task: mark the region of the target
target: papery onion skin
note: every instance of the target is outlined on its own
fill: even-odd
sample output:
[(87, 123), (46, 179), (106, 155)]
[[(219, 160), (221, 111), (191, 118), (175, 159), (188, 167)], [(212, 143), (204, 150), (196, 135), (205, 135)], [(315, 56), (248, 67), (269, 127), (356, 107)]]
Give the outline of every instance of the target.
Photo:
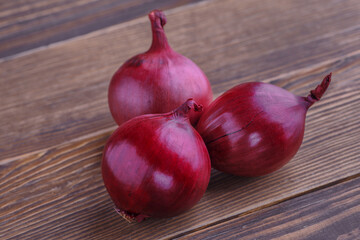
[(197, 203), (204, 194), (209, 182), (211, 166), (209, 156), (205, 145), (201, 137), (191, 125), (188, 116), (190, 111), (201, 111), (202, 107), (190, 99), (173, 112), (162, 114), (155, 114), (143, 115), (132, 119), (121, 125), (111, 136), (105, 146), (102, 163), (102, 174), (105, 185), (119, 213), (128, 221), (140, 221), (145, 218), (150, 217), (162, 218), (175, 216), (189, 209)]
[[(191, 97), (198, 103), (205, 107), (209, 105), (213, 98), (211, 87), (207, 78), (200, 68), (189, 59), (173, 50), (168, 43), (163, 27), (166, 23), (166, 18), (163, 12), (159, 10), (155, 10), (149, 13), (153, 36), (153, 41), (151, 47), (147, 52), (134, 56), (123, 64), (113, 76), (108, 89), (108, 102), (111, 113), (115, 121), (119, 125), (136, 116), (153, 113), (165, 113), (174, 109)], [(194, 125), (200, 116), (200, 113), (191, 113), (190, 119)]]
[(310, 106), (315, 102), (319, 100), (329, 85), (331, 80), (331, 72), (316, 89), (312, 91), (308, 97), (303, 97), (297, 96), (283, 89), (271, 84), (255, 82), (241, 84), (229, 90), (219, 97), (205, 110), (198, 123), (196, 128), (204, 140), (208, 149), (211, 159), (212, 167), (224, 172), (240, 176), (254, 177), (268, 174), (277, 170), (286, 164), (297, 152), (302, 142), (304, 133), (306, 113)]

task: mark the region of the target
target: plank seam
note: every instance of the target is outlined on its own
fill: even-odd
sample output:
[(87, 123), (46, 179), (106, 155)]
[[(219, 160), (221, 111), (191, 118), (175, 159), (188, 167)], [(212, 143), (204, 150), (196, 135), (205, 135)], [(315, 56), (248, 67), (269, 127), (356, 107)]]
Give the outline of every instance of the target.
[[(137, 24), (147, 22), (147, 15), (140, 17), (128, 21), (113, 25), (97, 30), (77, 36), (66, 39), (61, 41), (55, 42), (28, 50), (8, 56), (0, 58), (0, 63), (19, 58), (25, 56), (51, 48), (59, 46), (68, 43), (66, 42), (74, 41), (80, 39), (85, 39), (102, 35), (109, 32)], [(173, 14), (185, 10), (189, 8), (196, 7), (210, 3), (215, 0), (204, 0), (200, 2), (189, 3), (185, 5), (173, 8), (174, 9), (164, 10), (165, 14)]]
[(271, 203), (263, 205), (253, 209), (251, 209), (242, 213), (234, 215), (224, 219), (218, 220), (200, 227), (181, 233), (171, 237), (165, 238), (163, 239), (179, 239), (188, 235), (223, 223), (245, 216), (279, 204), (299, 197), (302, 196), (316, 192), (339, 184), (347, 182), (356, 178), (360, 177), (360, 173), (358, 173), (351, 176), (350, 176), (331, 182), (325, 184), (305, 191), (300, 193), (295, 194)]

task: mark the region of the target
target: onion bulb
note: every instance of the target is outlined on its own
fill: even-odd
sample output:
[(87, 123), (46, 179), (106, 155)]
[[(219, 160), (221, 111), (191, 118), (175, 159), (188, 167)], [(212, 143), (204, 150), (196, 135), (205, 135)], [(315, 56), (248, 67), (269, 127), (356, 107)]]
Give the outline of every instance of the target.
[[(191, 97), (198, 103), (205, 107), (209, 105), (212, 100), (212, 92), (210, 84), (207, 78), (200, 68), (189, 59), (174, 51), (169, 44), (163, 28), (166, 23), (166, 18), (163, 12), (158, 10), (154, 10), (148, 14), (151, 23), (152, 33), (152, 44), (150, 48), (147, 52), (134, 56), (123, 64), (116, 72), (113, 76), (108, 89), (108, 102), (111, 113), (115, 121), (119, 125), (136, 116), (153, 113), (165, 113), (174, 109)], [(192, 112), (190, 115), (191, 122), (195, 124), (200, 116), (199, 113)]]
[(306, 97), (297, 96), (281, 88), (271, 84), (257, 82), (253, 82), (241, 84), (229, 90), (216, 99), (204, 112), (199, 121), (196, 128), (204, 140), (208, 149), (213, 167), (221, 171), (232, 174), (242, 176), (259, 176), (271, 173), (285, 165), (297, 152), (302, 142), (304, 133), (305, 121), (307, 111), (314, 103), (320, 99), (330, 84), (331, 78), (331, 73), (324, 78), (324, 80)]
[(190, 111), (202, 111), (202, 106), (197, 104), (194, 100), (188, 99), (183, 105), (171, 112), (163, 114), (151, 114), (138, 116), (122, 124), (111, 136), (105, 145), (102, 163), (102, 172), (103, 180), (109, 194), (115, 205), (117, 211), (128, 221), (140, 221), (145, 218), (152, 217), (162, 218), (175, 216), (189, 209), (197, 203), (204, 194), (209, 182), (211, 166), (209, 156), (205, 145), (201, 137), (191, 125), (189, 119)]

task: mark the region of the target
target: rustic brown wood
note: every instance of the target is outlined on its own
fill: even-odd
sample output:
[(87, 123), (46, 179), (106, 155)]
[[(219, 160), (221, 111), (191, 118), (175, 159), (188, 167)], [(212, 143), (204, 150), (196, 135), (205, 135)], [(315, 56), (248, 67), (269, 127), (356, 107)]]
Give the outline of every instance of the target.
[(157, 8), (162, 9), (168, 9), (193, 2), (197, 2), (201, 0), (103, 0), (99, 1), (93, 0), (79, 0), (75, 1), (67, 0), (28, 0), (23, 2), (19, 7), (19, 1), (2, 1), (0, 4), (0, 57), (8, 56), (28, 50), (77, 36), (112, 25), (127, 21), (146, 14), (153, 9)]
[[(228, 0), (204, 2), (179, 9), (168, 14), (168, 22), (166, 29), (170, 41), (174, 48), (194, 60), (207, 74), (212, 84), (214, 92), (218, 94), (236, 84), (246, 81), (262, 81), (280, 76), (286, 76), (290, 72), (331, 62), (342, 61), (345, 55), (354, 55), (360, 48), (360, 44), (358, 40), (360, 25), (358, 14), (360, 7), (359, 1), (353, 0), (329, 3), (325, 0), (316, 2), (298, 1), (291, 2), (280, 0), (268, 3)], [(64, 43), (20, 57), (0, 63), (1, 104), (0, 109), (2, 123), (0, 127), (0, 159), (6, 158), (49, 147), (84, 135), (115, 127), (107, 106), (107, 86), (112, 75), (122, 62), (135, 54), (146, 50), (150, 44), (150, 31), (147, 16), (136, 20), (122, 24)], [(305, 85), (295, 93), (306, 94), (325, 73), (324, 71), (315, 78), (308, 78)], [(291, 85), (284, 87), (292, 91)]]
[(359, 162), (360, 150), (359, 146), (360, 126), (357, 109), (360, 103), (360, 95), (359, 72), (360, 54), (342, 60), (291, 74), (283, 78), (279, 77), (272, 80), (282, 87), (290, 84), (293, 91), (298, 92), (325, 72), (334, 71), (333, 83), (324, 98), (311, 109), (308, 114), (304, 143), (295, 158), (281, 170), (265, 177), (245, 179), (220, 173), (214, 170), (208, 190), (200, 202), (191, 210), (177, 217), (169, 219), (151, 219), (139, 224), (129, 224), (116, 214), (103, 185), (100, 170), (101, 152), (104, 144), (110, 133), (107, 129), (102, 133), (22, 156), (6, 159), (1, 162), (0, 189), (1, 200), (0, 237), (7, 238), (50, 238), (54, 236), (61, 236), (67, 239), (75, 238), (114, 239), (158, 239), (172, 237), (202, 228), (210, 224), (222, 221), (302, 194), (330, 183), (360, 174), (360, 166)]
[[(296, 157), (282, 169), (265, 177), (247, 179), (232, 176), (213, 171), (209, 188), (203, 198), (192, 210), (172, 219), (150, 219), (140, 224), (129, 224), (116, 214), (102, 182), (100, 170), (101, 152), (107, 138), (115, 127), (107, 107), (106, 91), (111, 75), (124, 60), (137, 53), (146, 50), (150, 43), (150, 31), (146, 17), (128, 22), (20, 56), (0, 60), (0, 154), (0, 239), (161, 239), (188, 235), (206, 228), (216, 229), (215, 225), (222, 227), (221, 223), (231, 221), (238, 217), (324, 187), (359, 176), (360, 170), (360, 123), (359, 119), (360, 93), (360, 66), (359, 17), (360, 3), (354, 0), (340, 1), (257, 1), (213, 0), (169, 11), (166, 30), (170, 41), (174, 48), (197, 62), (204, 70), (211, 81), (216, 95), (241, 82), (253, 80), (273, 83), (300, 95), (307, 95), (309, 90), (318, 84), (326, 73), (333, 71), (333, 82), (321, 101), (315, 104), (308, 113), (304, 142)], [(352, 211), (351, 202), (344, 202), (339, 198), (340, 203), (348, 204), (345, 211)], [(353, 196), (353, 192), (342, 192), (338, 195)], [(267, 217), (265, 212), (256, 218)]]
[(359, 178), (343, 183), (293, 199), (284, 202), (279, 204), (244, 216), (239, 216), (231, 220), (201, 230), (175, 239), (219, 239), (223, 240), (234, 239), (240, 239), (244, 240), (251, 239), (263, 240), (272, 239), (295, 239), (299, 240), (303, 239), (312, 240), (327, 239), (350, 240), (360, 240), (360, 178)]

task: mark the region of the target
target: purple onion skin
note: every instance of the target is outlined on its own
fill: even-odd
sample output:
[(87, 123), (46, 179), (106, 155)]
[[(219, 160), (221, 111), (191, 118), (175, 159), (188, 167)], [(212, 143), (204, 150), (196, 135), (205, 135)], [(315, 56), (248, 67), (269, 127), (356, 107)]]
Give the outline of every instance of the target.
[(198, 123), (196, 128), (204, 140), (209, 151), (212, 167), (224, 172), (240, 176), (252, 177), (266, 175), (279, 169), (292, 159), (297, 152), (303, 140), (306, 114), (308, 109), (314, 102), (318, 101), (326, 90), (331, 80), (331, 74), (329, 74), (317, 88), (310, 93), (308, 97), (300, 97), (274, 85), (257, 82), (253, 82), (241, 84), (229, 90), (219, 97), (205, 110)]
[(102, 174), (105, 186), (119, 213), (129, 221), (141, 221), (145, 218), (151, 217), (162, 218), (175, 216), (193, 207), (204, 194), (209, 182), (211, 166), (209, 156), (205, 145), (201, 137), (191, 125), (188, 117), (191, 110), (201, 111), (202, 107), (190, 99), (175, 111), (164, 114), (155, 114), (143, 115), (132, 119), (121, 125), (111, 136), (105, 146), (102, 163)]
[[(113, 76), (108, 89), (108, 102), (111, 113), (115, 121), (119, 125), (132, 118), (139, 115), (155, 113), (165, 113), (171, 111), (179, 106), (189, 98), (193, 98), (197, 103), (207, 107), (211, 102), (213, 97), (211, 87), (207, 78), (200, 68), (193, 62), (189, 59), (173, 50), (168, 43), (163, 27), (166, 23), (166, 18), (163, 11), (155, 10), (149, 13), (153, 36), (152, 44), (150, 48), (147, 52), (134, 56), (123, 64), (116, 72)], [(192, 124), (196, 124), (201, 114), (198, 112), (191, 112), (190, 117)]]

